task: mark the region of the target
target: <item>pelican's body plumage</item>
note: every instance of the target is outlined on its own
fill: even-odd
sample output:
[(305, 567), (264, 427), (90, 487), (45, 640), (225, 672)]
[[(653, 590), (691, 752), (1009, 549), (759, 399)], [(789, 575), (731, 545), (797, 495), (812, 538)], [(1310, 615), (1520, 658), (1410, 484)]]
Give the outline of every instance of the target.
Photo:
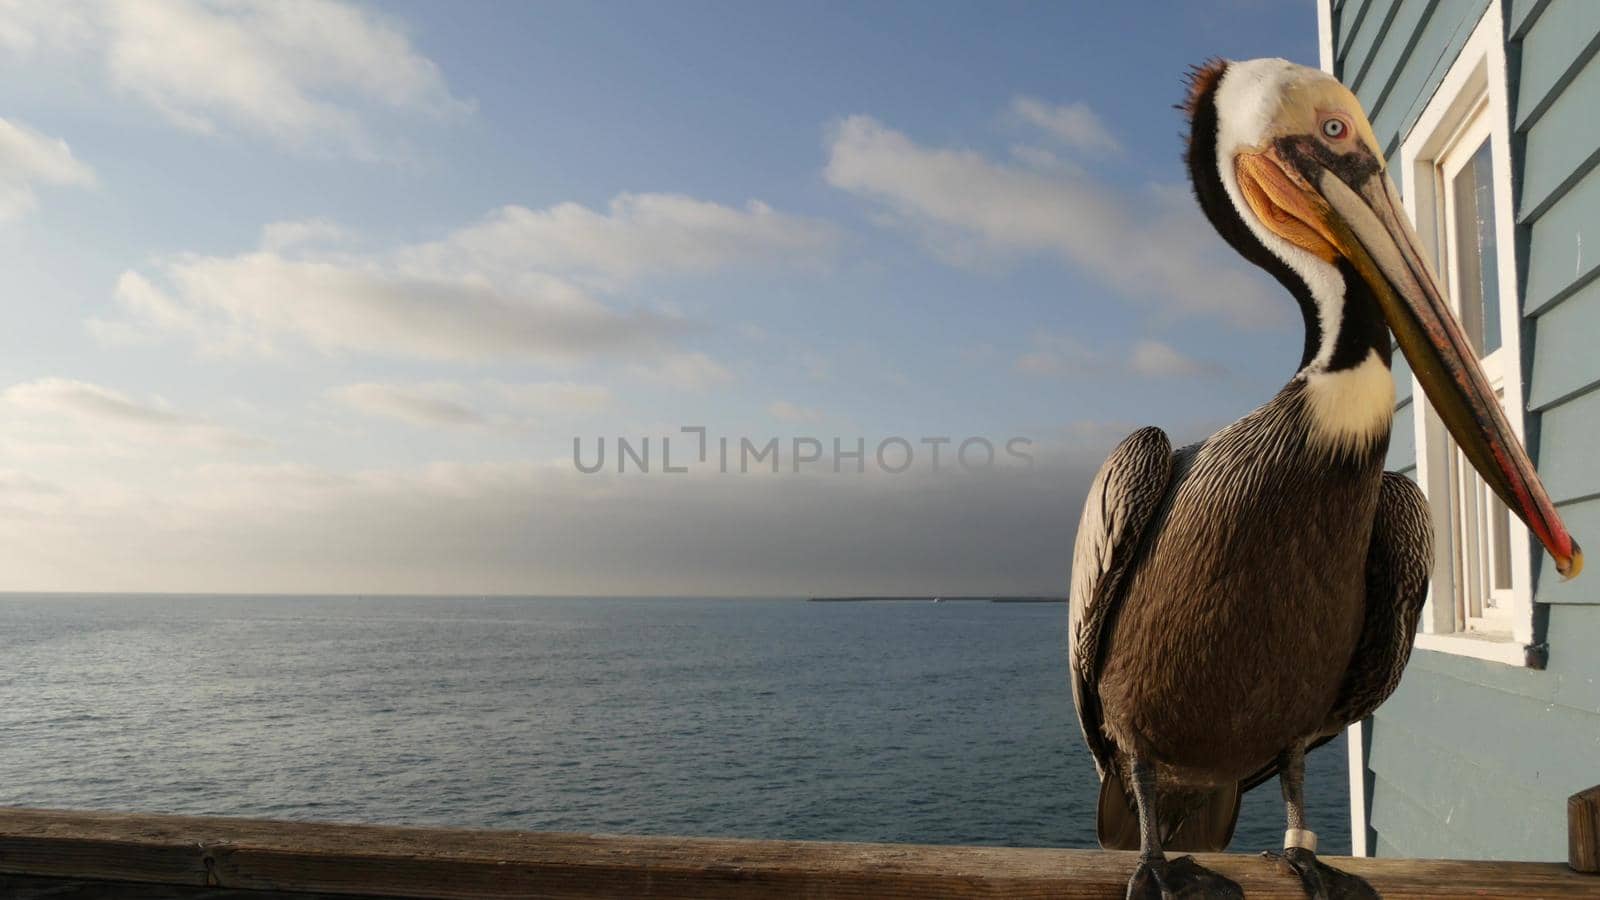
[[(1180, 451), (1142, 561), (1129, 580), (1113, 627), (1128, 638), (1109, 644), (1101, 662), (1099, 692), (1106, 709), (1101, 726), (1122, 746), (1144, 747), (1185, 783), (1237, 782), (1270, 763), (1296, 739), (1311, 739), (1345, 724), (1327, 722), (1359, 634), (1366, 603), (1364, 570), (1382, 479), (1383, 440), (1355, 454), (1331, 458), (1304, 440), (1305, 429), (1292, 423), (1305, 415), (1301, 385), (1292, 384), (1270, 403), (1201, 444)], [(1183, 611), (1206, 617), (1200, 628), (1165, 628), (1174, 612), (1169, 597), (1183, 597)], [(1246, 709), (1255, 720), (1250, 728), (1215, 728)], [(1143, 664), (1149, 658), (1165, 660), (1156, 672)], [(1271, 548), (1270, 565), (1261, 565), (1260, 549)], [(1312, 640), (1326, 652), (1305, 652)]]
[(1492, 399), (1404, 219), (1364, 115), (1352, 95), (1328, 75), (1279, 60), (1213, 63), (1196, 71), (1187, 107), (1192, 125), (1187, 160), (1197, 199), (1211, 222), (1237, 251), (1275, 276), (1299, 303), (1307, 328), (1301, 366), (1276, 397), (1204, 441), (1175, 451), (1159, 428), (1140, 429), (1115, 448), (1089, 490), (1076, 539), (1071, 590), (1070, 664), (1080, 723), (1102, 780), (1098, 827), (1102, 845), (1142, 851), (1129, 896), (1237, 896), (1237, 886), (1187, 861), (1167, 863), (1163, 849), (1221, 850), (1231, 841), (1241, 791), (1280, 775), (1288, 813), (1284, 855), (1314, 896), (1371, 896), (1364, 882), (1319, 863), (1303, 811), (1303, 754), (1376, 708), (1396, 687), (1410, 651), (1433, 563), (1431, 515), (1419, 488), (1383, 468), (1392, 422), (1391, 329), (1447, 424), (1489, 482), (1550, 550), (1562, 574), (1577, 574), (1582, 558)]

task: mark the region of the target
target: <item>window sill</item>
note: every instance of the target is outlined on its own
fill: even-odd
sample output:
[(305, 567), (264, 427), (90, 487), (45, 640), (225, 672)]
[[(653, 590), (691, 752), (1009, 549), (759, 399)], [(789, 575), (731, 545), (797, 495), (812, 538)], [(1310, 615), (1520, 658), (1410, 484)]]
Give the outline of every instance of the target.
[(1518, 667), (1528, 667), (1528, 647), (1508, 635), (1496, 635), (1468, 632), (1445, 634), (1418, 633), (1413, 646), (1416, 648), (1506, 664)]

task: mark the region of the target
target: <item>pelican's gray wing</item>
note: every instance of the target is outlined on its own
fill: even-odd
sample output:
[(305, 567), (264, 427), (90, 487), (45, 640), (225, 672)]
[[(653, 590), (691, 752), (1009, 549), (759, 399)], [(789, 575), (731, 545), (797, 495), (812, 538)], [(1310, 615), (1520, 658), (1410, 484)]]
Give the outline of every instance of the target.
[[(1398, 686), (1411, 653), (1433, 563), (1433, 529), (1426, 497), (1410, 479), (1393, 472), (1384, 473), (1366, 564), (1366, 605), (1362, 631), (1323, 735), (1310, 746), (1321, 746), (1350, 724), (1361, 721), (1378, 708)], [(1278, 775), (1276, 762), (1243, 781), (1242, 788), (1246, 791)]]
[(1175, 461), (1169, 440), (1160, 428), (1145, 427), (1125, 438), (1106, 459), (1088, 492), (1077, 533), (1072, 566), (1069, 623), (1069, 661), (1074, 698), (1082, 731), (1103, 779), (1112, 762), (1112, 750), (1102, 732), (1097, 685), (1105, 637), (1121, 599), (1126, 578), (1138, 559), (1147, 527), (1167, 493)]
[(1433, 534), (1430, 509), (1421, 490), (1406, 477), (1388, 471), (1384, 475), (1367, 561), (1367, 602), (1363, 629), (1328, 725), (1337, 729), (1366, 718), (1396, 690), (1410, 655), (1426, 595), (1433, 562)]

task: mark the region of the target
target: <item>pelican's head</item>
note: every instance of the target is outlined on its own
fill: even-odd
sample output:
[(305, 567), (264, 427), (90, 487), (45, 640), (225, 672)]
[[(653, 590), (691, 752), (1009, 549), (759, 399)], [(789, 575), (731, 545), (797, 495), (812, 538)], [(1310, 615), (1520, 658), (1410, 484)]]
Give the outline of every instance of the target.
[(1214, 61), (1194, 71), (1187, 106), (1191, 128), (1187, 158), (1196, 195), (1212, 224), (1239, 252), (1277, 277), (1300, 301), (1307, 320), (1306, 369), (1319, 373), (1357, 365), (1387, 335), (1345, 334), (1340, 324), (1349, 303), (1371, 303), (1378, 309), (1438, 413), (1476, 470), (1547, 548), (1562, 576), (1573, 577), (1582, 569), (1582, 555), (1547, 495), (1528, 455), (1515, 436), (1406, 216), (1370, 123), (1355, 96), (1329, 74), (1279, 59)]

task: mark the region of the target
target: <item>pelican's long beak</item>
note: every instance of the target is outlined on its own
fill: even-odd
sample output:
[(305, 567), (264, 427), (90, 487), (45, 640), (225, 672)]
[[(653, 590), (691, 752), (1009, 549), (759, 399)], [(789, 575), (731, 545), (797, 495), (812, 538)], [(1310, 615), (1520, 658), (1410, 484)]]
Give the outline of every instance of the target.
[(1399, 344), (1431, 403), (1475, 469), (1548, 550), (1561, 576), (1574, 578), (1582, 569), (1582, 553), (1554, 507), (1525, 449), (1518, 441), (1466, 335), (1449, 306), (1394, 187), (1379, 160), (1364, 169), (1345, 165), (1343, 177), (1289, 140), (1281, 140), (1262, 152), (1238, 156), (1235, 167), (1242, 193), (1263, 222), (1285, 238), (1331, 262), (1342, 256), (1372, 289)]

